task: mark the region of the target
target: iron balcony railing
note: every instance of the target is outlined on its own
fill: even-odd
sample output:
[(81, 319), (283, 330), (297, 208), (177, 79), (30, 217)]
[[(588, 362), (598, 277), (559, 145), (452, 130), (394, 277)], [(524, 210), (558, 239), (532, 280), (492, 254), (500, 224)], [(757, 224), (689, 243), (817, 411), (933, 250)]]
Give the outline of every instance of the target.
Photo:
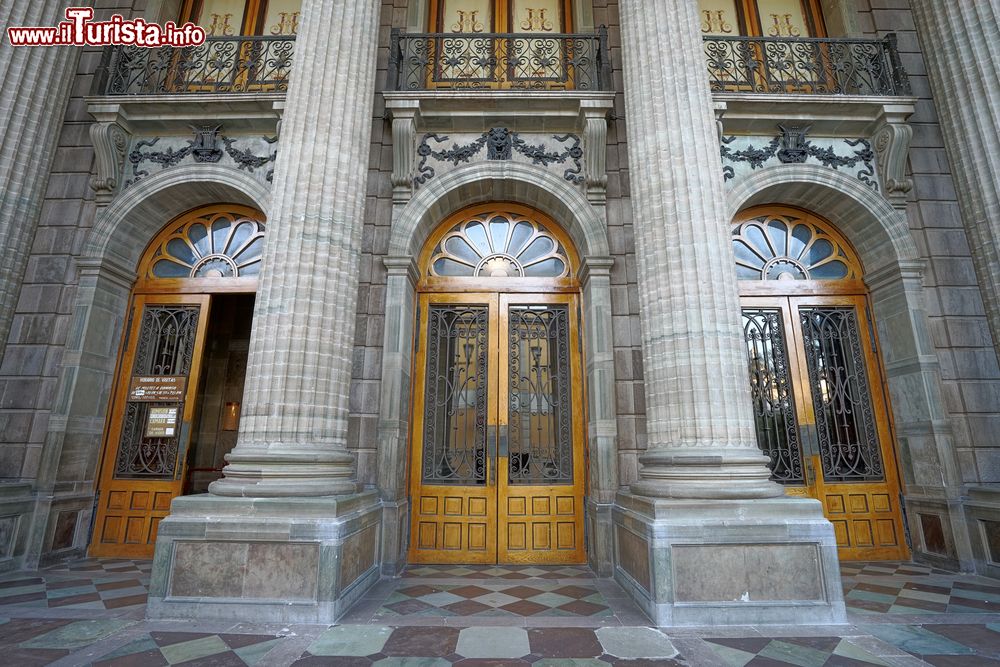
[(900, 60), (895, 35), (891, 34), (882, 40), (859, 39), (792, 39), (749, 37), (704, 37), (704, 49), (712, 92), (735, 92), (783, 94), (796, 93), (828, 95), (902, 96), (911, 94), (909, 80)]
[(210, 37), (200, 46), (147, 48), (132, 46), (114, 46), (105, 48), (94, 83), (93, 94), (114, 96), (123, 95), (278, 92), (286, 91), (293, 60), (295, 37)]
[(602, 27), (594, 34), (515, 33), (406, 33), (397, 29), (392, 31), (388, 88), (392, 90), (411, 91), (434, 89), (482, 89), (501, 88), (548, 90), (609, 90), (611, 86), (610, 65), (606, 28)]

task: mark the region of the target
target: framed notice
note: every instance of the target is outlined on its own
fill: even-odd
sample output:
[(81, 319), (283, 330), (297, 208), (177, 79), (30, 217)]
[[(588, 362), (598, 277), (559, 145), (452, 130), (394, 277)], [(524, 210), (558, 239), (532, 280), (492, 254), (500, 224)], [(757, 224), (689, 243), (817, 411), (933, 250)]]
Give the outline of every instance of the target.
[(187, 377), (182, 375), (172, 376), (132, 376), (128, 400), (135, 402), (179, 402), (184, 400)]
[(145, 437), (150, 438), (168, 438), (175, 437), (177, 433), (177, 423), (178, 407), (150, 407), (147, 418), (145, 433)]

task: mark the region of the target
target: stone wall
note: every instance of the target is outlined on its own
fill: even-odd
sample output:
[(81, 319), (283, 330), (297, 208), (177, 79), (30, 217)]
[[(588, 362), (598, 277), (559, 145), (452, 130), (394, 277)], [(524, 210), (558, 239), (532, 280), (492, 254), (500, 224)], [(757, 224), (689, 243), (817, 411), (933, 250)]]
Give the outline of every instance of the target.
[(950, 415), (961, 477), (964, 483), (1000, 483), (1000, 440), (996, 435), (1000, 427), (1000, 369), (994, 344), (991, 338), (949, 167), (938, 119), (907, 0), (855, 0), (858, 7), (858, 26), (866, 37), (880, 37), (891, 31), (898, 35), (901, 57), (918, 100), (916, 113), (909, 120), (914, 132), (909, 161), (914, 186), (907, 209), (913, 237), (922, 256), (927, 261), (925, 277), (926, 301), (932, 341), (938, 352), (945, 392), (945, 403)]

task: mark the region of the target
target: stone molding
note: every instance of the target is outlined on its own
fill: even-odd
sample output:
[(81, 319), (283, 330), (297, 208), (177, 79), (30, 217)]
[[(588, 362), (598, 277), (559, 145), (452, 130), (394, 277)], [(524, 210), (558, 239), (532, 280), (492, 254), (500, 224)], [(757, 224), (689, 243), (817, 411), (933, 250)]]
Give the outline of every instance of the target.
[[(908, 156), (913, 130), (906, 120), (915, 112), (916, 98), (906, 97), (788, 95), (774, 95), (731, 93), (715, 93), (712, 99), (721, 139), (727, 135), (770, 137), (782, 135), (782, 127), (807, 127), (810, 137), (867, 141), (874, 153), (879, 189), (884, 199), (897, 209), (904, 209), (914, 183), (906, 175)], [(730, 189), (736, 184), (730, 181)]]
[[(580, 135), (582, 146), (582, 187), (591, 203), (602, 206), (606, 200), (607, 178), (606, 159), (607, 117), (613, 106), (614, 93), (563, 91), (431, 91), (409, 92), (384, 91), (387, 117), (392, 121), (393, 153), (392, 183), (394, 204), (405, 204), (414, 194), (416, 181), (417, 145), (424, 134), (450, 133), (479, 134), (498, 126), (529, 137), (534, 144), (546, 136), (574, 134)], [(485, 159), (485, 152), (474, 164)]]

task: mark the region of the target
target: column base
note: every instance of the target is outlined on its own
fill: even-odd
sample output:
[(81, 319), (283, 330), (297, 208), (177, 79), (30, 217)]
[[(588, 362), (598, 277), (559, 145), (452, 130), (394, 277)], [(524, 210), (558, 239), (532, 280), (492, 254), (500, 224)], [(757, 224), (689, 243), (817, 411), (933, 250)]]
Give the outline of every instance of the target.
[(275, 444), (274, 449), (257, 449), (239, 446), (226, 455), (227, 464), (224, 469), (224, 477), (210, 484), (209, 490), (213, 495), (252, 498), (324, 497), (357, 493), (359, 487), (355, 479), (355, 460), (353, 454), (343, 449), (301, 449)]
[(823, 517), (821, 504), (816, 500), (786, 497), (759, 499), (750, 501), (666, 499), (648, 498), (624, 492), (617, 495), (614, 511), (615, 578), (658, 626), (789, 624), (846, 624), (846, 617), (835, 538), (831, 524)]
[(659, 447), (647, 449), (639, 458), (641, 465), (640, 480), (631, 485), (631, 491), (638, 495), (657, 498), (692, 499), (701, 499), (710, 494), (715, 499), (741, 499), (770, 498), (784, 496), (784, 488), (770, 479), (770, 472), (766, 466), (768, 459), (755, 446), (740, 449)]
[(147, 619), (210, 619), (257, 622), (333, 623), (380, 578), (380, 537), (382, 510), (376, 493), (370, 492), (323, 498), (230, 498), (206, 494), (175, 498), (169, 515), (159, 524), (147, 609)]

